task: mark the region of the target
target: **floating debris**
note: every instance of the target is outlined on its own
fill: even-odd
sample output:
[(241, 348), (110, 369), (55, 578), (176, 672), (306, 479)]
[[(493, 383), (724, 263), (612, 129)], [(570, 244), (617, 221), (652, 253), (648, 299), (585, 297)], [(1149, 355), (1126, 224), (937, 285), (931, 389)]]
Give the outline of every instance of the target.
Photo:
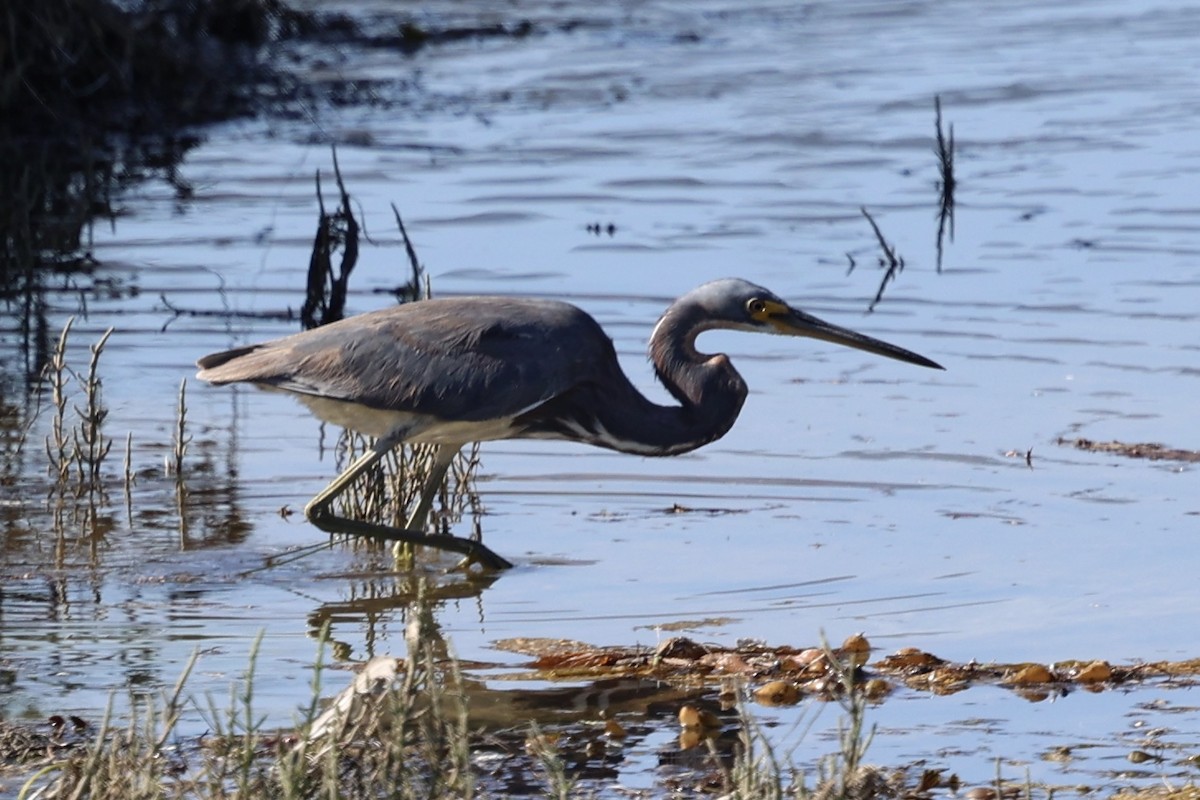
[(792, 681), (776, 680), (765, 684), (754, 691), (753, 696), (760, 705), (769, 706), (780, 706), (793, 705), (799, 702), (803, 694), (798, 685)]
[(903, 648), (872, 663), (866, 663), (872, 646), (863, 634), (849, 636), (841, 648), (771, 646), (758, 642), (743, 642), (734, 647), (698, 643), (684, 637), (671, 637), (657, 648), (599, 647), (575, 641), (551, 639), (510, 639), (496, 643), (497, 648), (530, 656), (534, 659), (528, 666), (540, 679), (561, 680), (588, 678), (640, 677), (686, 687), (716, 683), (748, 685), (752, 700), (764, 706), (791, 705), (812, 694), (826, 701), (844, 696), (846, 683), (838, 679), (839, 672), (852, 671), (852, 685), (872, 700), (884, 699), (899, 683), (918, 691), (940, 695), (951, 694), (981, 685), (1003, 686), (1034, 702), (1080, 689), (1098, 691), (1158, 678), (1200, 682), (1200, 659), (1138, 663), (1122, 667), (1101, 659), (1066, 660), (1053, 663), (954, 663), (914, 647)]
[(1083, 438), (1068, 439), (1061, 437), (1057, 439), (1057, 444), (1091, 452), (1115, 454), (1133, 458), (1142, 458), (1152, 460), (1174, 460), (1192, 463), (1200, 462), (1200, 451), (1170, 448), (1158, 443), (1126, 443), (1118, 441), (1099, 442)]

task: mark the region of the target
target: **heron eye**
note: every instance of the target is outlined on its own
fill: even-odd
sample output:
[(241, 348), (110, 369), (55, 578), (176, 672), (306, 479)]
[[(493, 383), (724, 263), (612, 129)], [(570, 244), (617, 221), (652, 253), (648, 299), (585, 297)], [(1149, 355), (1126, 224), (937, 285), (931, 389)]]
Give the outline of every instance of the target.
[(746, 307), (749, 314), (756, 317), (762, 315), (766, 312), (766, 303), (760, 299), (755, 298), (748, 301)]

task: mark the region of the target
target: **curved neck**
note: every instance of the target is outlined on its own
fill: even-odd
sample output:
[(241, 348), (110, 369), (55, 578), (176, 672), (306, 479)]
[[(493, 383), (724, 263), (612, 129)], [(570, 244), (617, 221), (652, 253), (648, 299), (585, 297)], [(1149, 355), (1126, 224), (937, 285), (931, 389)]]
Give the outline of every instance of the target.
[(733, 426), (747, 395), (746, 385), (725, 355), (707, 356), (695, 350), (696, 335), (709, 328), (694, 305), (677, 303), (667, 310), (650, 338), (649, 356), (658, 378), (681, 405), (664, 407), (649, 400), (636, 389), (620, 369), (614, 352), (605, 360), (604, 373), (594, 381), (577, 387), (544, 405), (525, 420), (534, 434), (566, 438), (628, 453), (652, 456), (684, 454), (720, 438)]

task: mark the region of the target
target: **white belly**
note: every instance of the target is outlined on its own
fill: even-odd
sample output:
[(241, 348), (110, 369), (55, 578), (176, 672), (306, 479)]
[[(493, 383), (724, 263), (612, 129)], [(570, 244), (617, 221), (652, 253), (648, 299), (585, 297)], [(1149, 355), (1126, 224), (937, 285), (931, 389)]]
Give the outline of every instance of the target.
[(405, 441), (426, 444), (461, 445), (470, 442), (513, 438), (517, 433), (508, 418), (478, 421), (447, 421), (432, 415), (374, 409), (348, 402), (310, 395), (288, 392), (298, 398), (315, 416), (326, 422), (377, 438), (397, 434)]

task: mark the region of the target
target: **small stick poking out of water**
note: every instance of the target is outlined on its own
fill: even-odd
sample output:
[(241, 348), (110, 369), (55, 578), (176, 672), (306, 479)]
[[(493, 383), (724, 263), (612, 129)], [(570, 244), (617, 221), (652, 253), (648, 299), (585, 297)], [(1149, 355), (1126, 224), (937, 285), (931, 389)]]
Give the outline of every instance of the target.
[(862, 207), (861, 212), (871, 225), (883, 252), (884, 256), (880, 258), (880, 267), (886, 267), (886, 271), (881, 281), (875, 297), (868, 307), (868, 312), (872, 312), (877, 304), (881, 301), (884, 290), (888, 282), (893, 280), (903, 269), (905, 264), (903, 258), (898, 256), (894, 246), (887, 242), (876, 222), (866, 209)]
[(954, 240), (954, 220), (956, 179), (954, 173), (954, 131), (952, 123), (948, 129), (948, 134), (943, 132), (940, 96), (935, 96), (935, 119), (937, 139), (937, 151), (939, 158), (939, 182), (940, 196), (939, 221), (937, 235), (937, 272), (942, 272), (943, 253), (945, 236), (948, 230), (950, 242)]
[(188, 445), (191, 441), (191, 437), (186, 432), (186, 416), (187, 412), (186, 399), (186, 379), (182, 379), (180, 384), (178, 396), (176, 425), (172, 442), (172, 457), (168, 464), (167, 472), (174, 475), (177, 485), (182, 486), (183, 481), (184, 461)]
[[(411, 269), (411, 277), (408, 282), (395, 288), (393, 292), (399, 303), (414, 301), (421, 298), (421, 290), (422, 276), (424, 271), (401, 217), (397, 207), (393, 202), (392, 208), (399, 231), (402, 236), (404, 245)], [(427, 290), (425, 296), (427, 300), (430, 294)]]

